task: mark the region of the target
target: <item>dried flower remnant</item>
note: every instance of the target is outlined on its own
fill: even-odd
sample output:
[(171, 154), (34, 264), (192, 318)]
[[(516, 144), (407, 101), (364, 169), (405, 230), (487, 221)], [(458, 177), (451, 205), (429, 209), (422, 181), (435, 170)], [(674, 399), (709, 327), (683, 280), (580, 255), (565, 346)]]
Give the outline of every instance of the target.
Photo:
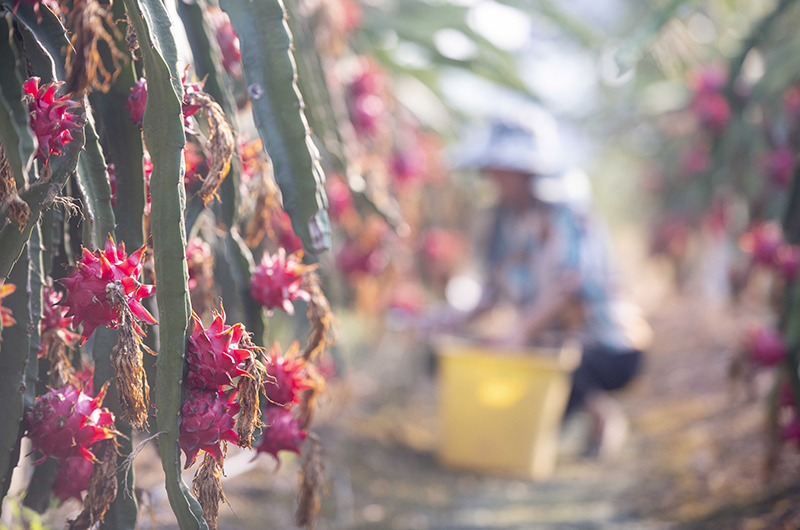
[(183, 107), (185, 116), (190, 116), (200, 109), (204, 109), (208, 121), (209, 133), (206, 148), (210, 154), (210, 162), (207, 175), (198, 194), (207, 206), (217, 195), (217, 191), (230, 169), (231, 160), (235, 151), (235, 144), (233, 132), (220, 106), (207, 94), (197, 89), (184, 93)]
[(29, 112), (29, 125), (37, 137), (38, 145), (36, 156), (46, 165), (51, 154), (61, 155), (61, 149), (73, 140), (71, 132), (82, 128), (83, 116), (68, 112), (77, 109), (82, 109), (81, 105), (65, 96), (55, 97), (55, 93), (64, 82), (49, 83), (39, 87), (40, 77), (31, 77), (23, 83), (24, 96)]
[(88, 492), (84, 501), (83, 509), (77, 518), (68, 522), (67, 530), (87, 530), (103, 520), (105, 513), (117, 495), (118, 483), (116, 474), (117, 470), (117, 459), (118, 453), (116, 440), (111, 439), (104, 442), (101, 457), (89, 479)]
[(320, 277), (313, 272), (306, 275), (304, 282), (304, 288), (309, 294), (307, 314), (311, 328), (307, 344), (303, 352), (303, 358), (313, 360), (317, 359), (335, 343), (337, 339), (335, 329), (337, 321), (331, 310), (330, 305), (321, 287)]
[[(96, 0), (75, 0), (67, 15), (66, 26), (71, 31), (70, 48), (66, 62), (67, 80), (67, 90), (72, 93), (82, 94), (89, 88), (103, 92), (108, 92), (110, 85), (120, 72), (123, 63), (127, 62), (128, 56), (117, 47), (116, 41), (123, 38), (113, 18), (110, 5), (102, 5)], [(111, 59), (110, 72), (100, 55), (99, 45), (102, 41), (106, 45), (102, 48), (108, 48), (104, 53)]]
[(221, 487), (222, 465), (208, 453), (204, 457), (204, 461), (196, 473), (192, 483), (193, 489), (193, 495), (196, 497), (202, 508), (203, 517), (207, 524), (210, 530), (216, 530), (218, 525), (218, 518), (219, 504), (222, 500), (228, 502)]
[(120, 282), (107, 285), (107, 296), (110, 300), (114, 311), (117, 315), (120, 329), (118, 342), (111, 351), (111, 363), (114, 369), (121, 408), (123, 416), (131, 425), (141, 430), (146, 429), (149, 400), (149, 387), (143, 365), (143, 350), (151, 351), (142, 342), (142, 334), (133, 314), (128, 305), (124, 288)]
[(4, 147), (0, 143), (0, 207), (4, 206), (7, 208), (8, 214), (19, 226), (20, 230), (24, 229), (30, 214), (30, 208), (26, 202), (22, 200), (18, 194), (15, 177), (12, 169), (6, 157)]
[[(252, 448), (252, 441), (255, 430), (262, 426), (260, 396), (261, 388), (267, 378), (267, 369), (261, 361), (255, 358), (247, 364), (245, 370), (251, 377), (240, 377), (237, 388), (237, 398), (240, 409), (240, 415), (237, 422), (238, 443), (240, 447)], [(249, 337), (245, 336), (243, 339), (249, 347), (255, 349), (255, 345), (251, 343)]]
[(295, 522), (298, 527), (313, 529), (316, 525), (321, 507), (321, 494), (324, 490), (324, 479), (325, 471), (322, 456), (322, 446), (319, 437), (314, 433), (309, 433), (299, 479), (298, 505), (295, 517)]

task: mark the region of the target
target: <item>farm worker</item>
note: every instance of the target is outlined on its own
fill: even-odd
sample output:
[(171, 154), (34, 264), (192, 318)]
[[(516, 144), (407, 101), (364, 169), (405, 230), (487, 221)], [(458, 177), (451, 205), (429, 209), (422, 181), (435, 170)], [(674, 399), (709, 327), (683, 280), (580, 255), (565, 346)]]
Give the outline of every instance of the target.
[(627, 386), (640, 369), (642, 353), (650, 338), (650, 328), (633, 305), (622, 303), (616, 290), (608, 240), (603, 225), (590, 211), (591, 187), (585, 173), (573, 171), (552, 177), (546, 150), (554, 142), (539, 128), (507, 121), (498, 121), (465, 145), (467, 155), (459, 161), (458, 166), (476, 168), (489, 177), (497, 189), (498, 197), (486, 247), (487, 280), (481, 302), (465, 319), (467, 323), (503, 303), (513, 306), (512, 326), (500, 341), (503, 346), (515, 348), (546, 344), (546, 337), (555, 333), (578, 337), (583, 347), (582, 361), (573, 374), (573, 386), (566, 414), (585, 407), (590, 415), (592, 428), (587, 452), (591, 454), (610, 454), (620, 447), (627, 431), (627, 421), (618, 403), (608, 392)]

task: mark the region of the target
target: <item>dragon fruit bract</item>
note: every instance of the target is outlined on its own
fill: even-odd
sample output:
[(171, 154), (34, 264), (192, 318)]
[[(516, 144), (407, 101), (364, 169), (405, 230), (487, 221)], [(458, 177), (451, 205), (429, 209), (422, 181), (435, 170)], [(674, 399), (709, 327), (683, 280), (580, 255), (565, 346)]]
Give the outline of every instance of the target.
[(29, 123), (38, 140), (38, 148), (36, 156), (46, 164), (51, 154), (60, 155), (62, 147), (71, 142), (73, 138), (70, 131), (81, 129), (81, 116), (67, 112), (74, 109), (80, 109), (81, 105), (65, 96), (56, 98), (55, 93), (64, 82), (49, 83), (39, 87), (41, 79), (37, 77), (32, 77), (24, 82), (23, 88), (29, 112)]
[(106, 392), (101, 391), (97, 397), (93, 398), (85, 394), (70, 384), (61, 389), (51, 391), (37, 398), (32, 410), (25, 415), (28, 428), (27, 436), (30, 438), (33, 449), (40, 451), (46, 456), (62, 459), (73, 457), (82, 457), (92, 462), (96, 459), (90, 448), (94, 443), (114, 437), (114, 416), (108, 409), (100, 407)]
[(123, 242), (117, 247), (110, 235), (103, 251), (98, 250), (93, 253), (84, 248), (83, 257), (69, 276), (61, 281), (67, 289), (67, 297), (62, 304), (70, 309), (66, 316), (72, 316), (74, 325), (84, 323), (81, 343), (84, 343), (97, 327), (102, 325), (117, 328), (118, 311), (108, 301), (106, 287), (116, 282), (120, 282), (124, 290), (127, 303), (133, 315), (145, 322), (155, 324), (156, 320), (140, 302), (154, 292), (155, 286), (140, 284), (138, 280), (143, 268), (142, 258), (145, 251), (145, 246), (127, 257)]
[(199, 452), (204, 451), (213, 456), (218, 463), (222, 464), (222, 453), (220, 442), (224, 441), (237, 442), (238, 437), (234, 429), (235, 421), (234, 417), (239, 411), (239, 405), (233, 402), (233, 394), (227, 397), (224, 392), (195, 390), (189, 393), (181, 408), (182, 417), (179, 433), (179, 443), (186, 455), (185, 469), (193, 465)]
[(278, 451), (285, 450), (300, 454), (300, 444), (307, 438), (307, 433), (302, 430), (299, 421), (295, 418), (290, 410), (280, 407), (270, 407), (265, 411), (264, 420), (266, 427), (265, 427), (262, 441), (256, 449), (257, 453), (266, 452), (278, 459)]
[(93, 462), (82, 457), (70, 457), (58, 463), (58, 471), (52, 487), (52, 494), (64, 502), (73, 497), (82, 503), (83, 499), (82, 493), (88, 489), (89, 481), (94, 468)]
[(293, 301), (300, 299), (309, 301), (309, 294), (301, 287), (304, 273), (310, 268), (301, 264), (301, 253), (294, 253), (287, 257), (284, 249), (280, 248), (276, 254), (272, 256), (265, 254), (260, 264), (255, 270), (250, 280), (250, 287), (253, 298), (269, 310), (280, 307), (290, 315), (294, 313)]
[(239, 367), (245, 360), (252, 358), (252, 351), (238, 347), (246, 329), (242, 324), (228, 326), (224, 324), (225, 314), (223, 308), (222, 313), (215, 313), (213, 323), (206, 329), (197, 315), (193, 314), (195, 328), (189, 340), (189, 373), (187, 379), (188, 384), (191, 388), (217, 390), (226, 386), (233, 386), (232, 378), (248, 374)]

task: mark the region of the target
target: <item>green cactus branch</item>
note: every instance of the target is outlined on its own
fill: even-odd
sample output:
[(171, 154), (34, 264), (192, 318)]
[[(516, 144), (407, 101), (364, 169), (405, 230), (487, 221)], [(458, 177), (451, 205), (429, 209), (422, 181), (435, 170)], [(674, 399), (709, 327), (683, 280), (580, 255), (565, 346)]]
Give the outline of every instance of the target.
[(286, 21), (288, 17), (282, 0), (266, 0), (258, 3), (245, 0), (221, 0), (220, 7), (229, 15), (233, 27), (241, 42), (242, 60), (248, 94), (252, 104), (254, 118), (265, 148), (273, 161), (275, 178), (282, 192), (284, 208), (291, 218), (293, 228), (309, 251), (317, 252), (330, 248), (330, 226), (327, 213), (327, 199), (324, 188), (325, 178), (319, 161), (320, 157), (311, 135), (304, 109), (305, 105), (297, 84), (297, 71), (293, 51), (292, 36)]
[(185, 140), (181, 108), (182, 87), (177, 67), (177, 52), (171, 29), (171, 21), (163, 3), (158, 0), (125, 0), (125, 5), (137, 35), (148, 82), (148, 97), (144, 117), (144, 134), (153, 164), (151, 183), (151, 226), (159, 228), (152, 233), (155, 254), (156, 292), (160, 322), (160, 345), (157, 363), (156, 400), (158, 428), (165, 433), (159, 436), (162, 462), (169, 501), (182, 530), (207, 528), (199, 505), (181, 479), (178, 433), (184, 363), (191, 309), (188, 291), (188, 273), (185, 257), (186, 240), (183, 213), (186, 203), (183, 181), (183, 151)]

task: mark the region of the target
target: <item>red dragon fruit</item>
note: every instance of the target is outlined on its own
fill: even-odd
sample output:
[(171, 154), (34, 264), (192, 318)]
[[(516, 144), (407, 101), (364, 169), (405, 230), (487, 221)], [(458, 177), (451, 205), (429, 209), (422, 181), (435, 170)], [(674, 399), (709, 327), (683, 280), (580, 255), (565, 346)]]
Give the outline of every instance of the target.
[(147, 99), (147, 86), (145, 78), (142, 78), (136, 82), (130, 93), (126, 106), (131, 114), (131, 119), (137, 126), (142, 126)]
[(33, 407), (26, 415), (27, 435), (31, 442), (33, 449), (53, 458), (64, 459), (71, 457), (82, 457), (92, 462), (96, 459), (90, 448), (94, 443), (114, 437), (114, 416), (108, 409), (100, 407), (105, 396), (104, 390), (93, 399), (70, 384), (60, 389), (51, 391), (37, 398)]
[(272, 256), (265, 254), (260, 264), (255, 270), (250, 280), (250, 287), (253, 298), (269, 310), (280, 307), (290, 315), (294, 314), (293, 301), (300, 299), (308, 301), (311, 295), (301, 288), (304, 274), (309, 268), (301, 263), (301, 253), (299, 252), (286, 256), (286, 252), (283, 248), (279, 248), (277, 253)]
[(221, 464), (222, 452), (220, 443), (224, 441), (238, 443), (238, 436), (234, 429), (235, 421), (234, 417), (239, 411), (239, 405), (234, 402), (234, 392), (227, 396), (220, 391), (191, 390), (181, 408), (182, 418), (179, 431), (179, 443), (186, 455), (185, 469), (194, 464), (199, 451), (206, 451)]
[(39, 87), (40, 77), (32, 77), (24, 82), (23, 88), (29, 112), (29, 125), (37, 137), (38, 147), (36, 156), (46, 164), (51, 154), (60, 155), (62, 147), (74, 140), (70, 131), (80, 130), (82, 124), (82, 116), (68, 112), (75, 109), (81, 109), (81, 105), (65, 96), (55, 98), (55, 93), (64, 82), (49, 83)]
[(748, 331), (748, 352), (753, 361), (762, 366), (774, 366), (782, 362), (786, 356), (786, 348), (784, 340), (780, 332), (776, 330), (768, 328), (753, 328)]
[(305, 439), (307, 435), (301, 428), (300, 422), (294, 416), (290, 409), (279, 407), (270, 407), (265, 411), (263, 420), (265, 424), (262, 441), (256, 448), (257, 453), (265, 452), (270, 454), (278, 460), (278, 451), (285, 450), (300, 454), (300, 445)]
[(43, 357), (47, 352), (50, 346), (57, 340), (69, 345), (73, 345), (78, 341), (79, 335), (70, 329), (72, 325), (73, 317), (66, 315), (68, 308), (59, 305), (63, 295), (49, 286), (45, 286), (43, 292), (43, 315), (40, 326), (41, 334), (41, 342), (40, 346), (39, 357)]
[(14, 284), (4, 284), (0, 285), (0, 324), (4, 327), (8, 327), (16, 324), (16, 322), (12, 315), (11, 309), (2, 306), (2, 299), (14, 292), (15, 292), (16, 288)]
[(269, 377), (264, 379), (264, 391), (270, 405), (287, 406), (300, 403), (302, 391), (316, 387), (308, 375), (309, 364), (302, 358), (297, 356), (299, 349), (299, 343), (295, 341), (283, 355), (280, 346), (276, 341), (268, 353), (266, 367)]
[(754, 261), (760, 265), (771, 266), (775, 264), (777, 253), (783, 242), (782, 230), (779, 224), (775, 222), (767, 222), (758, 225), (753, 228), (747, 233), (743, 235), (740, 241), (740, 247), (746, 252), (752, 255)]
[(765, 172), (778, 187), (785, 188), (789, 185), (794, 171), (795, 163), (795, 157), (793, 152), (789, 147), (779, 147), (769, 152), (765, 157), (762, 162)]
[(776, 256), (776, 263), (787, 282), (792, 282), (796, 279), (798, 270), (800, 267), (800, 247), (793, 245), (783, 245), (778, 250)]
[(326, 186), (326, 190), (329, 201), (329, 213), (332, 219), (339, 222), (346, 215), (353, 211), (354, 207), (353, 198), (349, 187), (345, 180), (337, 175), (334, 175), (327, 179)]
[(136, 317), (145, 322), (155, 324), (156, 320), (140, 302), (154, 292), (155, 286), (141, 284), (138, 280), (143, 268), (142, 258), (146, 249), (144, 246), (128, 257), (125, 252), (124, 243), (116, 245), (110, 235), (103, 251), (98, 250), (93, 253), (84, 248), (83, 257), (69, 276), (61, 281), (67, 289), (67, 296), (62, 305), (69, 308), (68, 316), (73, 316), (75, 325), (84, 323), (81, 343), (84, 343), (97, 327), (102, 325), (113, 328), (117, 328), (119, 315), (108, 300), (106, 288), (116, 282), (121, 282), (129, 308)]
[(281, 208), (276, 208), (270, 217), (271, 227), (276, 236), (278, 246), (284, 249), (287, 253), (292, 254), (303, 250), (302, 242), (294, 231), (288, 214)]
[(240, 366), (245, 360), (254, 358), (250, 349), (240, 348), (240, 342), (246, 330), (242, 324), (237, 324), (230, 326), (224, 324), (225, 314), (223, 309), (221, 313), (215, 312), (212, 324), (206, 329), (197, 315), (193, 313), (195, 328), (190, 338), (188, 351), (189, 371), (187, 378), (187, 384), (192, 388), (216, 390), (226, 386), (234, 386), (232, 378), (248, 374)]
[(695, 76), (694, 84), (695, 92), (690, 107), (698, 119), (702, 128), (713, 133), (720, 133), (726, 129), (731, 113), (730, 104), (722, 93), (728, 76), (724, 69), (711, 67)]
[(90, 396), (94, 396), (94, 387), (93, 383), (94, 373), (94, 367), (85, 363), (81, 370), (76, 372), (75, 376), (77, 383), (81, 388), (82, 392)]
[(230, 19), (227, 14), (216, 8), (209, 7), (206, 12), (210, 19), (210, 24), (213, 30), (222, 55), (222, 63), (225, 71), (230, 75), (237, 78), (242, 76), (240, 41), (238, 36), (233, 29)]
[(74, 456), (65, 459), (59, 463), (55, 480), (52, 487), (52, 492), (62, 503), (72, 498), (74, 498), (81, 502), (83, 501), (82, 493), (88, 489), (90, 479), (94, 466), (92, 461), (80, 456), (76, 457)]

